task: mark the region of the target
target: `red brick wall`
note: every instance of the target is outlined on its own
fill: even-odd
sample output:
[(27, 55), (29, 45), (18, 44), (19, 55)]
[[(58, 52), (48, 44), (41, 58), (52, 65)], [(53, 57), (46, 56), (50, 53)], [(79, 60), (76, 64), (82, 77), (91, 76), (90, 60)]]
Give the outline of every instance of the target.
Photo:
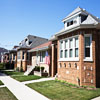
[[(57, 58), (58, 64), (58, 79), (67, 81), (67, 82), (75, 84), (79, 84), (77, 80), (78, 78), (80, 81), (80, 85), (87, 85), (96, 86), (96, 54), (95, 56), (96, 52), (96, 43), (95, 43), (97, 39), (96, 36), (96, 31), (93, 29), (89, 30), (91, 29), (86, 30), (88, 29), (83, 29), (85, 30), (80, 30), (70, 33), (68, 33), (59, 37), (58, 38), (58, 49), (57, 47), (58, 51), (57, 53), (58, 57), (58, 60)], [(79, 61), (75, 62), (71, 61), (59, 61), (59, 40), (73, 36), (76, 36), (74, 35), (79, 35)], [(93, 60), (92, 62), (88, 61), (90, 62), (85, 62), (84, 59), (84, 34), (92, 34), (92, 52)], [(76, 62), (79, 69), (75, 68), (75, 64)], [(62, 67), (59, 67), (59, 65), (61, 62)], [(68, 66), (69, 62), (71, 65), (71, 67)], [(64, 64), (65, 62), (66, 66), (65, 68)], [(91, 83), (91, 80), (93, 80), (93, 83)], [(84, 67), (86, 67), (85, 71), (84, 68)], [(92, 66), (92, 71), (91, 69)]]

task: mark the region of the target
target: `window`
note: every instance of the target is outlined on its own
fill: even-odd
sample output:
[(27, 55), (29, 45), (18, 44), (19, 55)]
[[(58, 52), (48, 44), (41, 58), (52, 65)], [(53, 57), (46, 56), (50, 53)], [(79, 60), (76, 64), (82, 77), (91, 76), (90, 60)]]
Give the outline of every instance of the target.
[(61, 41), (60, 44), (60, 58), (63, 58), (63, 41)]
[(29, 41), (29, 46), (32, 42), (33, 41)]
[(73, 57), (73, 39), (70, 39), (69, 42), (69, 48), (70, 48), (69, 52), (69, 56), (72, 57)]
[(85, 35), (85, 59), (92, 58), (92, 36), (90, 35)]
[(68, 40), (65, 40), (65, 58), (68, 58)]
[(45, 51), (41, 51), (40, 54), (40, 62), (44, 62), (45, 60)]
[(79, 41), (78, 37), (76, 38), (75, 39), (75, 57), (78, 57), (79, 56), (78, 51), (79, 53), (79, 48), (78, 50), (79, 46)]
[[(74, 37), (65, 39), (60, 41), (60, 52), (59, 50), (60, 54), (60, 60), (76, 60), (80, 59), (78, 58), (79, 56), (79, 40), (78, 36), (76, 36)], [(74, 58), (75, 58), (76, 59), (74, 59)]]
[(67, 28), (69, 26), (69, 22), (67, 22)]
[(13, 56), (13, 60), (15, 60), (15, 53)]
[(22, 58), (24, 61), (24, 58), (25, 52), (23, 50)]
[(17, 54), (17, 59), (21, 59), (21, 55), (19, 54), (21, 54), (19, 50)]
[(30, 56), (29, 52), (27, 52), (27, 58), (25, 59), (29, 60)]

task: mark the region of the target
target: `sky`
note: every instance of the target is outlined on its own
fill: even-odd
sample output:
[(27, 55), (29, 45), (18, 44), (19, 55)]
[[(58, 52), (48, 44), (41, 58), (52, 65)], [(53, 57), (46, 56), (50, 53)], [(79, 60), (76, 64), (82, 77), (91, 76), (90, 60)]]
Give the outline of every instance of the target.
[(47, 38), (49, 39), (50, 37), (64, 27), (64, 23), (63, 25), (62, 20), (64, 18), (76, 8), (79, 6), (85, 9), (92, 14), (100, 18), (100, 0), (0, 0), (0, 47), (3, 47), (7, 49), (12, 49), (14, 45), (18, 45), (20, 41), (24, 39), (28, 34), (42, 37)]

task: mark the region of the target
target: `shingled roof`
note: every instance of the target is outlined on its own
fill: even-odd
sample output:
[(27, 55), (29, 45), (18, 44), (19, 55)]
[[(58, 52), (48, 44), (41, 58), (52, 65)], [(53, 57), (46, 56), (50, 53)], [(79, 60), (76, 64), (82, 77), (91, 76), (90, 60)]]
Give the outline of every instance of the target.
[(41, 50), (47, 49), (51, 46), (52, 42), (50, 41), (47, 42), (42, 44), (34, 48), (33, 48), (30, 50), (28, 51), (31, 52)]
[(73, 11), (71, 12), (73, 13), (71, 13), (62, 20), (64, 23), (70, 20), (73, 20), (71, 19), (77, 16), (80, 16), (78, 17), (82, 16), (86, 16), (86, 17), (83, 21), (81, 18), (81, 21), (79, 20), (80, 21), (79, 24), (75, 25), (71, 27), (65, 28), (65, 27), (60, 30), (60, 31), (55, 34), (53, 34), (55, 35), (51, 37), (50, 40), (55, 40), (58, 38), (56, 37), (64, 34), (66, 34), (75, 30), (81, 29), (84, 28), (97, 28), (98, 29), (99, 28), (100, 30), (100, 19), (97, 17), (88, 12), (84, 9), (79, 7), (78, 7)]
[[(25, 39), (21, 41), (22, 45), (20, 45), (18, 49), (25, 48), (26, 48), (28, 49), (33, 48), (44, 43), (48, 41), (48, 39), (36, 36), (32, 35), (28, 35)], [(26, 41), (24, 40), (27, 39), (32, 42), (29, 46)]]

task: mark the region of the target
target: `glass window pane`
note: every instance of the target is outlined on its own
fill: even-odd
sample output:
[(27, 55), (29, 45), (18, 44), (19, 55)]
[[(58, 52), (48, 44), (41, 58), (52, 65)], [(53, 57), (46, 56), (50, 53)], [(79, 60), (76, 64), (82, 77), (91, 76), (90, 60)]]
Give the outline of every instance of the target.
[(85, 57), (90, 57), (90, 48), (85, 48)]
[(70, 57), (73, 57), (73, 49), (70, 49)]
[(79, 47), (79, 42), (78, 38), (79, 37), (75, 38), (75, 47)]
[(68, 56), (68, 52), (69, 51), (65, 50), (65, 58), (69, 57)]
[(76, 48), (75, 51), (75, 57), (78, 57), (78, 48)]
[(73, 39), (70, 39), (70, 48), (73, 48)]
[(60, 49), (63, 49), (63, 42), (64, 41), (60, 42)]
[(63, 58), (63, 50), (61, 50), (60, 53), (60, 58)]
[(90, 37), (85, 37), (85, 46), (90, 46)]
[(65, 49), (69, 48), (68, 47), (68, 40), (66, 40), (65, 43)]

